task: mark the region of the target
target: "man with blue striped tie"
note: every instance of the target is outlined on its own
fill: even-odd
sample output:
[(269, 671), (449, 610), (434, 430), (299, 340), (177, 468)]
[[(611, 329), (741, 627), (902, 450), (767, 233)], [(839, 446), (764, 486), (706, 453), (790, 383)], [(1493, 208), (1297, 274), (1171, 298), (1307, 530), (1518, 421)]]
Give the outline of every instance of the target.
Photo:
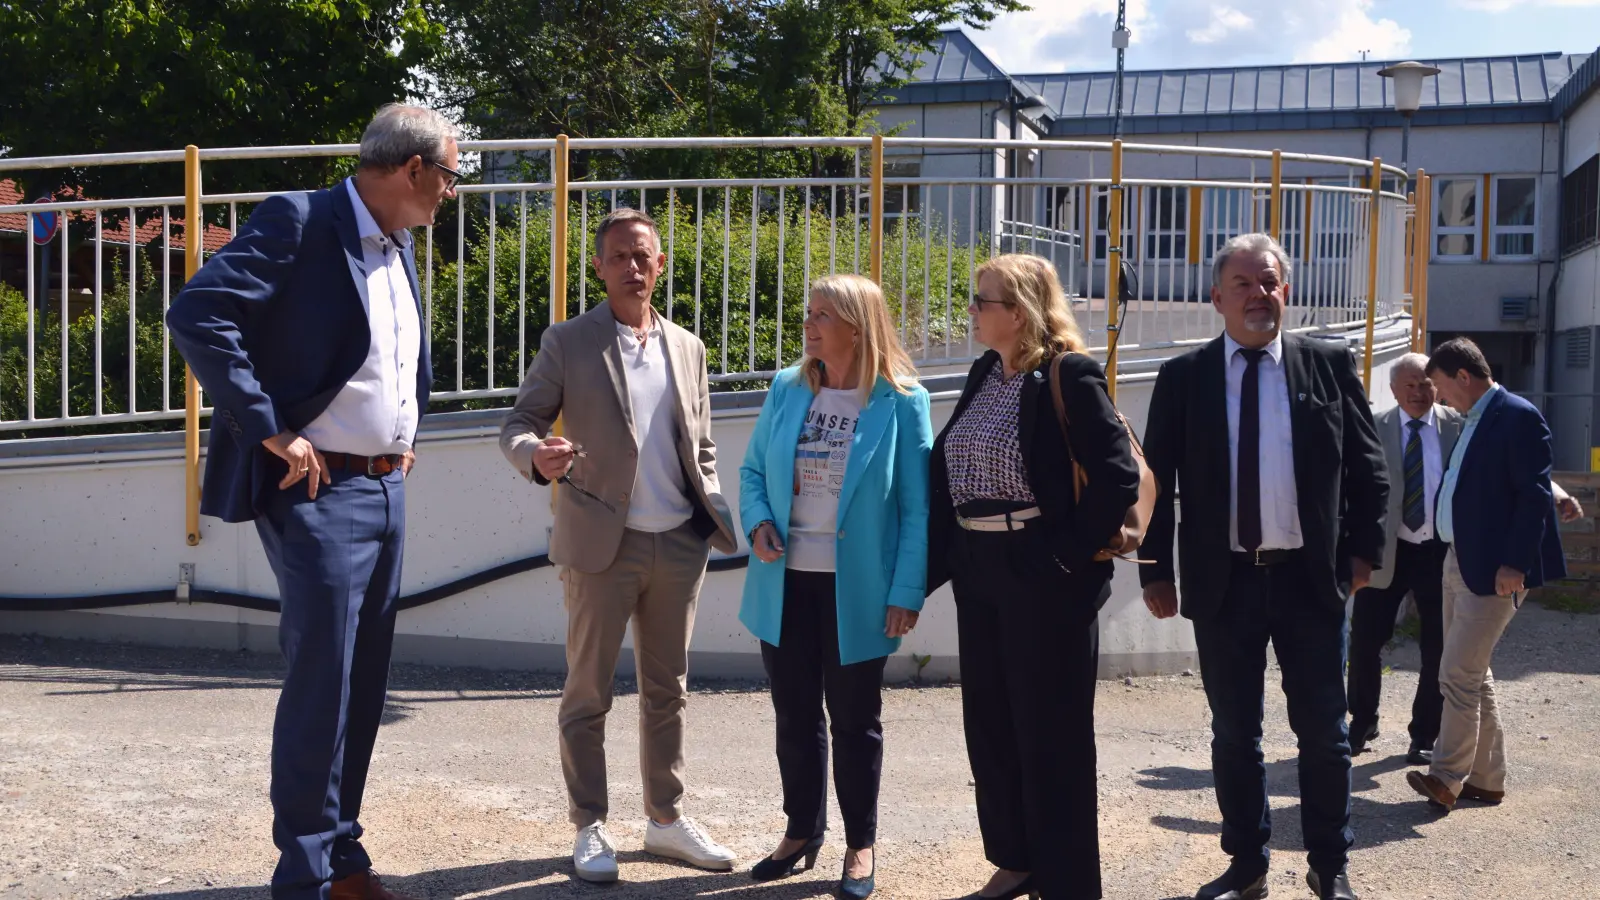
[(1348, 673), (1351, 756), (1355, 756), (1378, 736), (1382, 649), (1393, 636), (1399, 606), (1408, 592), (1414, 596), (1420, 622), (1421, 667), (1417, 690), (1412, 705), (1407, 763), (1426, 766), (1440, 727), (1443, 700), (1437, 679), (1443, 644), (1442, 611), (1442, 567), (1447, 547), (1439, 538), (1434, 525), (1434, 501), (1448, 460), (1463, 426), (1460, 414), (1438, 403), (1436, 390), (1426, 374), (1427, 356), (1411, 352), (1393, 363), (1390, 382), (1397, 406), (1374, 417), (1393, 484), (1399, 489), (1390, 491), (1384, 568), (1374, 571), (1370, 585), (1354, 595)]

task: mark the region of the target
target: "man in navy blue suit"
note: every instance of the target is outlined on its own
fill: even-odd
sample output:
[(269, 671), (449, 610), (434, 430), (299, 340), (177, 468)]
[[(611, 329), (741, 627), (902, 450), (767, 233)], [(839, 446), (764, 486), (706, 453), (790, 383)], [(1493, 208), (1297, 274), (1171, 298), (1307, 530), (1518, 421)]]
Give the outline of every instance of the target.
[(391, 104), (381, 109), (363, 134), (357, 174), (330, 189), (273, 196), (261, 203), (233, 240), (215, 254), (175, 299), (166, 318), (173, 340), (214, 404), (201, 512), (232, 522), (254, 521), (281, 592), (280, 644), (288, 666), (273, 730), (271, 797), (279, 861), (271, 883), (274, 900), (392, 900), (372, 872), (357, 818), (384, 703), (401, 577), (405, 507), (404, 481), (413, 464), (417, 424), (428, 402), (431, 370), (409, 227), (428, 225), (459, 177), (455, 128), (431, 109)]
[(1435, 519), (1440, 539), (1451, 545), (1444, 563), (1443, 608), (1444, 642), (1438, 675), (1445, 706), (1429, 772), (1408, 772), (1407, 781), (1431, 803), (1448, 811), (1462, 798), (1491, 804), (1503, 801), (1506, 772), (1503, 735), (1498, 716), (1490, 662), (1497, 643), (1529, 590), (1566, 574), (1550, 480), (1553, 456), (1550, 431), (1539, 409), (1495, 383), (1484, 355), (1472, 341), (1458, 337), (1439, 346), (1430, 358), (1427, 373), (1448, 405), (1467, 416), (1438, 493)]

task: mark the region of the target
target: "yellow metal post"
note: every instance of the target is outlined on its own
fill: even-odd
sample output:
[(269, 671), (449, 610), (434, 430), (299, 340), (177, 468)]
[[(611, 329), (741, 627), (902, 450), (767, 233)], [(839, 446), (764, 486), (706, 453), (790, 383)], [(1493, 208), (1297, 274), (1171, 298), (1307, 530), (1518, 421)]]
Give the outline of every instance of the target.
[(1120, 265), (1123, 254), (1122, 242), (1123, 187), (1122, 183), (1123, 153), (1123, 142), (1119, 139), (1112, 141), (1110, 203), (1108, 229), (1108, 247), (1106, 283), (1107, 329), (1112, 345), (1107, 356), (1105, 369), (1109, 396), (1115, 403), (1117, 386), (1116, 376), (1117, 366), (1115, 344), (1119, 329), (1119, 309)]
[[(567, 317), (569, 215), (569, 164), (568, 135), (558, 134), (552, 160), (552, 174), (554, 185), (554, 217), (552, 243), (551, 310), (552, 323), (564, 322)], [(551, 429), (551, 435), (560, 436), (564, 430), (562, 418), (558, 416)], [(555, 511), (558, 485), (551, 482), (551, 510)], [(580, 279), (585, 276), (580, 253)]]
[(1281, 232), (1282, 214), (1281, 210), (1282, 198), (1282, 165), (1281, 150), (1274, 149), (1272, 159), (1270, 201), (1270, 232), (1273, 239), (1281, 241)]
[(1187, 260), (1190, 265), (1199, 265), (1202, 260), (1202, 207), (1203, 199), (1202, 188), (1192, 185), (1189, 189), (1188, 209)]
[(1417, 190), (1422, 211), (1417, 220), (1418, 251), (1416, 256), (1417, 270), (1417, 294), (1414, 300), (1414, 326), (1417, 331), (1417, 352), (1427, 352), (1427, 330), (1430, 271), (1429, 266), (1433, 250), (1432, 177), (1419, 170)]
[(551, 286), (551, 310), (552, 322), (566, 321), (567, 294), (569, 179), (568, 137), (562, 134), (557, 136), (552, 162), (554, 189), (554, 222), (552, 244), (552, 257), (554, 262)]
[[(201, 541), (200, 523), (199, 416), (201, 403), (199, 384), (192, 370), (186, 364), (185, 409), (185, 497), (186, 541), (189, 546), (198, 546)], [(185, 282), (196, 275), (203, 261), (204, 227), (201, 205), (201, 170), (198, 146), (188, 145), (185, 149)]]
[(871, 148), (869, 200), (870, 230), (869, 258), (871, 279), (881, 286), (883, 281), (884, 194), (883, 173), (884, 166), (883, 135), (873, 134)]
[(1405, 197), (1406, 207), (1411, 207), (1411, 218), (1406, 220), (1405, 229), (1405, 295), (1411, 297), (1411, 306), (1408, 310), (1411, 314), (1411, 349), (1416, 349), (1416, 191), (1407, 191)]
[(1381, 158), (1373, 157), (1372, 164), (1369, 221), (1369, 238), (1367, 296), (1367, 315), (1363, 367), (1363, 384), (1370, 397), (1378, 286), (1377, 281), (1378, 275), (1382, 178)]

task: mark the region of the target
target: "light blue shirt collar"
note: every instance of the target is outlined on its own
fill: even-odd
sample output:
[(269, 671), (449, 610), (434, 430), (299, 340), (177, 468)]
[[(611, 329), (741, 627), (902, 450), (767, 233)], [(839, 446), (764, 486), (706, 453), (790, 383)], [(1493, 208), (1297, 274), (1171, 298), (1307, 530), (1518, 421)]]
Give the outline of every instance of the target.
[[(363, 241), (374, 238), (380, 238), (385, 236), (361, 198), (356, 188), (354, 177), (349, 177), (345, 182), (353, 207), (359, 236)], [(398, 247), (406, 247), (410, 245), (411, 237), (408, 230), (401, 229), (387, 236)]]
[(1497, 383), (1491, 386), (1480, 398), (1471, 409), (1468, 414), (1468, 419), (1474, 422), (1481, 419), (1482, 415), (1495, 393), (1501, 390), (1501, 386)]

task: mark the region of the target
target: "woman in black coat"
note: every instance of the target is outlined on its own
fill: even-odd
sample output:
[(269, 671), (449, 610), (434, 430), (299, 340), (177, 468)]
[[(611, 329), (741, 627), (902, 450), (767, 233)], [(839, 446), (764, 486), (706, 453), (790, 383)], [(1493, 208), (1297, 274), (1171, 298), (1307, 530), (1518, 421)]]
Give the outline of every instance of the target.
[[(1126, 433), (1107, 394), (1103, 369), (1088, 355), (1052, 264), (1036, 256), (1011, 253), (982, 265), (971, 309), (978, 340), (990, 349), (974, 364), (952, 419), (935, 443), (931, 464), (928, 591), (952, 581), (957, 610), (965, 730), (986, 856), (999, 870), (974, 898), (1101, 898), (1093, 711), (1098, 658), (1098, 611), (1109, 595), (1112, 563), (1094, 558), (1114, 537), (1138, 495), (1139, 471)], [(1064, 352), (1060, 375), (1073, 453), (1088, 477), (1075, 500), (1071, 458), (1056, 415), (1049, 382), (1052, 359)]]

